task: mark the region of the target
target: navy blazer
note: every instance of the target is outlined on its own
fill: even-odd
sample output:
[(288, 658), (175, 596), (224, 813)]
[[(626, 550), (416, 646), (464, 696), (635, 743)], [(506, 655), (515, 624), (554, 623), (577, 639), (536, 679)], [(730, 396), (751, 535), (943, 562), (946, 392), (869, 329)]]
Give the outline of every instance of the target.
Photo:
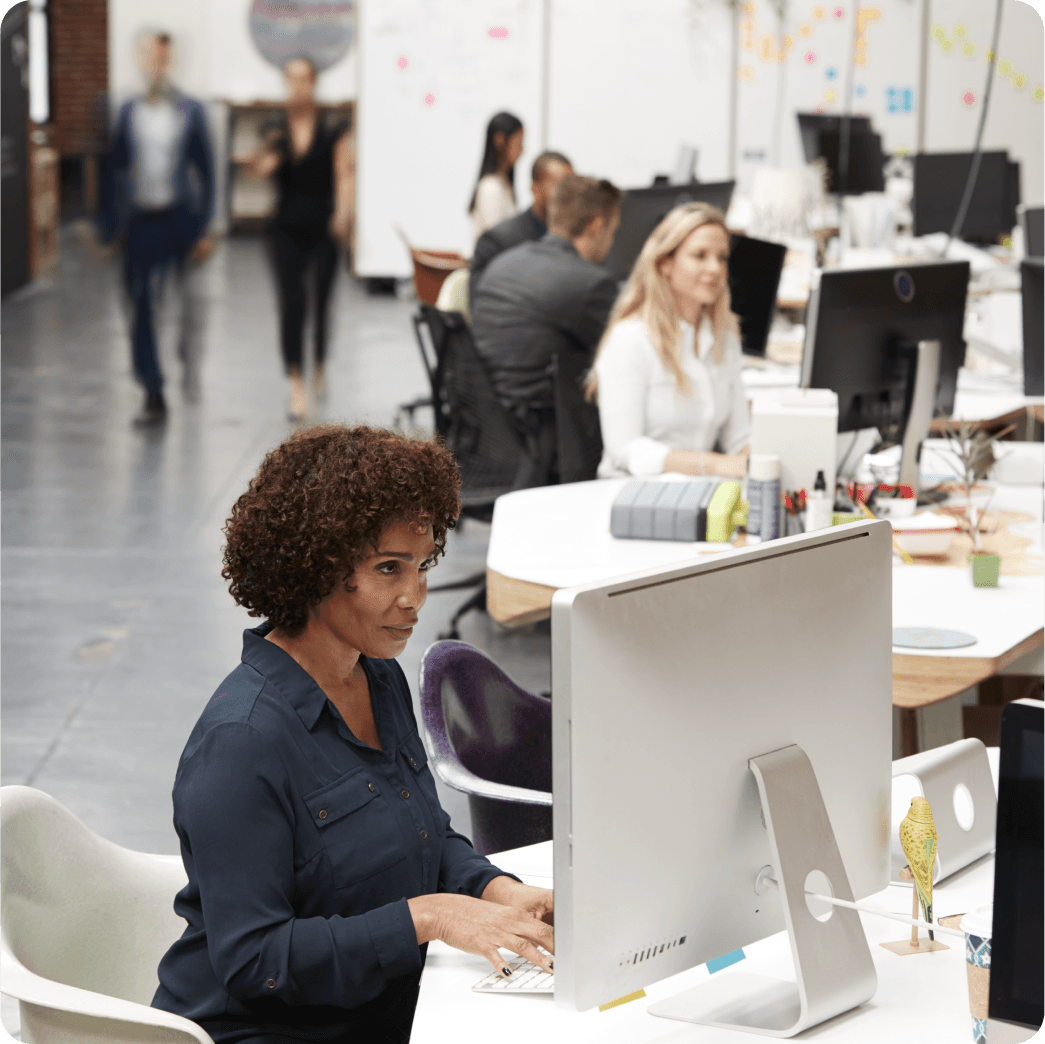
[[(175, 175), (175, 196), (173, 205), (185, 218), (188, 225), (186, 239), (191, 243), (204, 234), (213, 214), (215, 199), (214, 165), (204, 109), (200, 102), (171, 88), (171, 98), (183, 118), (183, 133), (179, 142)], [(99, 217), (102, 237), (107, 243), (125, 229), (136, 210), (133, 200), (132, 175), (135, 156), (135, 145), (131, 115), (137, 98), (125, 103), (119, 111), (107, 161), (108, 167), (104, 174), (101, 204)]]
[(380, 751), (355, 738), (323, 691), (293, 658), (265, 638), (269, 624), (245, 632), (242, 662), (221, 684), (192, 731), (178, 767), (173, 793), (174, 819), (189, 882), (175, 899), (175, 911), (187, 921), (185, 932), (162, 959), (153, 1005), (197, 1021), (217, 1041), (264, 1040), (407, 1039), (426, 949), (418, 945), (407, 899), (436, 891), (480, 896), (488, 883), (502, 873), (453, 830), (440, 804), (414, 717), (408, 685), (398, 662), (360, 658), (369, 682)]

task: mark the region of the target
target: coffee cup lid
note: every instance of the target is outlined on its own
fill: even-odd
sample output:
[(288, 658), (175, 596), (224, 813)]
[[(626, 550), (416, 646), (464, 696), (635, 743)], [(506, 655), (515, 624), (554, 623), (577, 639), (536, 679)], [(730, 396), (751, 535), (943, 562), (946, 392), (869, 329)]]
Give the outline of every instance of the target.
[(781, 472), (781, 464), (779, 455), (764, 453), (753, 453), (749, 455), (748, 466), (750, 478), (761, 481), (779, 480)]
[(989, 903), (978, 906), (964, 915), (960, 923), (961, 930), (967, 934), (976, 936), (980, 938), (990, 938), (992, 934), (993, 903)]

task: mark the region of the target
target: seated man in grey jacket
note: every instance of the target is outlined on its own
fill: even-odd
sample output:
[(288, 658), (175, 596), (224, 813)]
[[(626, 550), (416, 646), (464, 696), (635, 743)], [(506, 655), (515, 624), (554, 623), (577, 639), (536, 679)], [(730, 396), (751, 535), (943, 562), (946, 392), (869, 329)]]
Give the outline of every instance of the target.
[(540, 240), (547, 232), (548, 206), (552, 193), (563, 178), (574, 173), (572, 166), (566, 157), (554, 151), (546, 151), (539, 154), (533, 164), (531, 190), (533, 198), (532, 207), (485, 231), (475, 245), (470, 264), (469, 281), (469, 300), (473, 300), (480, 279), (489, 263), (502, 252), (524, 242)]
[(590, 360), (600, 339), (618, 292), (616, 280), (599, 265), (609, 253), (619, 221), (621, 191), (607, 181), (569, 174), (557, 185), (549, 204), (549, 232), (537, 242), (525, 242), (501, 253), (489, 264), (471, 302), (473, 332), (477, 350), (486, 365), (497, 396), (511, 412), (523, 436), (544, 463), (552, 462), (555, 442), (554, 397), (551, 363), (557, 352), (580, 351)]

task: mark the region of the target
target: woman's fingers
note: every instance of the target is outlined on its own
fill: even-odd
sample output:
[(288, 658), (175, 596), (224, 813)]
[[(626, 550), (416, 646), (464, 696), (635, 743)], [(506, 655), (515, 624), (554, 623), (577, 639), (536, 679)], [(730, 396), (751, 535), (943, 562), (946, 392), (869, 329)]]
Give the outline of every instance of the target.
[(553, 954), (541, 952), (537, 945), (525, 938), (518, 938), (511, 946), (514, 952), (547, 971), (552, 972), (554, 968)]
[(488, 950), (484, 950), (482, 956), (489, 961), (495, 972), (504, 977), (508, 977), (512, 974), (509, 966), (507, 962), (496, 947), (493, 947)]

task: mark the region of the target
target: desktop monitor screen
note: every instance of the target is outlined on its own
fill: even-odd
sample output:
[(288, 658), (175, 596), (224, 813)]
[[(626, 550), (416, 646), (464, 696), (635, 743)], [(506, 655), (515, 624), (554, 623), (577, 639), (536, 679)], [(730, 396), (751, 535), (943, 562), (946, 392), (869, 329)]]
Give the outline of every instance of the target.
[(847, 169), (843, 177), (840, 164), (842, 134), (836, 131), (822, 132), (820, 136), (821, 154), (827, 163), (829, 175), (828, 192), (838, 194), (855, 194), (884, 191), (884, 172), (885, 158), (882, 151), (880, 134), (854, 132), (851, 128), (849, 139)]
[(854, 900), (878, 892), (889, 884), (892, 732), (892, 592), (891, 529), (882, 522), (857, 523), (557, 592), (552, 601), (553, 806), (556, 907), (556, 1003), (582, 1010), (612, 1000), (785, 929), (781, 893), (756, 891), (759, 871), (774, 863), (751, 759), (799, 744), (813, 768)]
[[(844, 116), (807, 113), (798, 113), (797, 116), (805, 161), (810, 164), (823, 155), (820, 143), (820, 134), (825, 133), (839, 133)], [(869, 117), (864, 116), (850, 115), (849, 120), (851, 134), (872, 134)]]
[(1045, 395), (1045, 316), (1045, 264), (1041, 257), (1024, 259), (1021, 263), (1024, 393), (1029, 396), (1040, 396)]
[(626, 279), (650, 234), (668, 212), (676, 206), (690, 202), (706, 202), (727, 213), (735, 181), (717, 183), (695, 183), (685, 187), (668, 185), (628, 190), (622, 201), (620, 222), (611, 251), (602, 265), (619, 280)]
[[(917, 236), (940, 232), (950, 233), (957, 216), (973, 158), (973, 153), (918, 153), (914, 158), (913, 232)], [(1013, 165), (1004, 151), (982, 152), (980, 164), (969, 207), (959, 237), (967, 241), (994, 244), (1000, 237), (1009, 235), (1017, 220), (1015, 209), (1019, 202), (1018, 166), (1014, 177)]]
[(775, 309), (778, 287), (787, 249), (784, 245), (735, 234), (731, 240), (729, 268), (730, 307), (739, 320), (743, 353), (764, 357), (769, 332)]
[(1045, 208), (1039, 207), (1028, 207), (1023, 209), (1020, 221), (1024, 232), (1024, 252), (1026, 256), (1033, 258), (1040, 258), (1045, 256)]
[(912, 360), (919, 340), (938, 340), (941, 345), (938, 380), (934, 407), (949, 415), (953, 409), (958, 371), (965, 358), (963, 331), (969, 272), (968, 262), (946, 262), (931, 264), (823, 272), (810, 300), (800, 386), (832, 389), (838, 396), (840, 432), (879, 427), (885, 440), (900, 442), (904, 432), (913, 376)]

